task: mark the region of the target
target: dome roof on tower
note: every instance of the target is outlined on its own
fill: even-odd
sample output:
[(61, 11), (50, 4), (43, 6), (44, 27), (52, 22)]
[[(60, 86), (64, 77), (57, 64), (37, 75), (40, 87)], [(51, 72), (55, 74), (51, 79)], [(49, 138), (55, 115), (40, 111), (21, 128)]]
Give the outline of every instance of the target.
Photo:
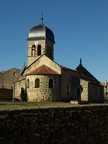
[(53, 32), (42, 23), (40, 23), (40, 24), (31, 28), (28, 34), (28, 40), (33, 40), (44, 39), (48, 39), (54, 42), (56, 42), (54, 40), (54, 36)]

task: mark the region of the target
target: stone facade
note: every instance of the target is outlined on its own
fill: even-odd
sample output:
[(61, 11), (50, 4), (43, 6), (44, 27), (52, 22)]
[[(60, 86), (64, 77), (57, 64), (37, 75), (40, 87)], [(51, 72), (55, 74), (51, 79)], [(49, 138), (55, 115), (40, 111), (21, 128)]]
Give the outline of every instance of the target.
[[(28, 96), (30, 97), (27, 96), (29, 102), (30, 101), (38, 101), (36, 102), (43, 101), (60, 101), (60, 78), (59, 74), (58, 76), (47, 75), (49, 76), (43, 75), (36, 76), (32, 75), (34, 76), (27, 76), (27, 80), (28, 78), (30, 82), (29, 85), (31, 86), (26, 89), (27, 91), (27, 95), (30, 95)], [(35, 88), (35, 80), (37, 77), (40, 81), (40, 88)], [(52, 79), (53, 79), (53, 88), (49, 88), (49, 80)]]
[(13, 69), (8, 69), (10, 70), (0, 72), (0, 100), (12, 100), (13, 98), (13, 82), (15, 82), (18, 78), (20, 75), (20, 70), (16, 68), (11, 68)]
[[(40, 55), (35, 55), (37, 54), (37, 48), (39, 44), (42, 48), (41, 51), (41, 55), (45, 55), (44, 54), (51, 58), (52, 60), (53, 58), (53, 53), (54, 53), (53, 49), (53, 45), (54, 43), (49, 40), (39, 40), (38, 38), (38, 41), (34, 40), (30, 41), (28, 41), (28, 66), (34, 62), (34, 61), (40, 57)], [(35, 52), (36, 54), (33, 55), (32, 52), (32, 46), (36, 43), (34, 42), (38, 42), (38, 45), (35, 46), (36, 48)], [(49, 55), (48, 53), (48, 49), (51, 48), (51, 54)]]
[(96, 102), (99, 103), (104, 102), (104, 91), (103, 86), (99, 85), (95, 83), (89, 82), (88, 87), (88, 99), (90, 103), (94, 102), (95, 104)]
[[(21, 88), (25, 88), (23, 89), (27, 88), (25, 86), (25, 78), (21, 80), (16, 83), (13, 84), (13, 101), (14, 99), (23, 100), (21, 97)], [(25, 97), (26, 97), (26, 96), (25, 95)]]
[(104, 88), (104, 96), (105, 102), (108, 102), (108, 82), (106, 81), (104, 82), (101, 83), (101, 84)]
[(80, 81), (78, 77), (78, 73), (70, 69), (64, 68), (62, 68), (61, 81), (61, 100), (63, 101), (78, 100), (80, 96), (80, 95), (79, 93), (78, 95), (78, 90), (79, 88), (79, 92), (80, 94)]
[(0, 143), (3, 144), (29, 144), (69, 144), (108, 144), (108, 115), (107, 117), (108, 111), (108, 105), (96, 105), (92, 106), (88, 105), (88, 106), (71, 107), (55, 108), (45, 108), (20, 110), (15, 110), (7, 111), (9, 110), (1, 111), (0, 112)]
[(12, 89), (12, 85), (14, 81), (15, 82), (18, 78), (20, 75), (20, 70), (16, 68), (11, 68), (13, 69), (8, 69), (10, 70), (0, 72), (0, 88), (11, 89)]
[(26, 69), (25, 74), (24, 72), (25, 75), (36, 68), (44, 64), (49, 67), (51, 67), (51, 69), (55, 71), (59, 74), (61, 74), (61, 66), (55, 62), (53, 61), (45, 55), (42, 55), (38, 60), (34, 61), (35, 62), (31, 64), (33, 65), (29, 65)]
[[(81, 101), (88, 101), (88, 81), (86, 81), (82, 79), (80, 79), (81, 89), (82, 87), (81, 94)], [(95, 94), (93, 93), (92, 93), (93, 95)]]

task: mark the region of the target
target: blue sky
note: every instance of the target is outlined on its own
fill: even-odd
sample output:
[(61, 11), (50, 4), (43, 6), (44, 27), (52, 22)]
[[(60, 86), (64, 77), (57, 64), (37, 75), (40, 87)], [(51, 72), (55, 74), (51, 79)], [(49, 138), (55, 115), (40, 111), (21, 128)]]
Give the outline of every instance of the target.
[(52, 30), (55, 36), (54, 55), (54, 60), (58, 63), (67, 67), (74, 69), (79, 65), (80, 58), (82, 58), (82, 63), (84, 67), (96, 77), (99, 81), (103, 81), (108, 80), (108, 63), (107, 65), (108, 57), (108, 0), (64, 0), (62, 1), (56, 0), (0, 0), (0, 71), (9, 69), (15, 67), (21, 69), (22, 66), (27, 63), (27, 38), (30, 28), (40, 23), (41, 11), (43, 11), (43, 18), (44, 18), (43, 22), (46, 26)]

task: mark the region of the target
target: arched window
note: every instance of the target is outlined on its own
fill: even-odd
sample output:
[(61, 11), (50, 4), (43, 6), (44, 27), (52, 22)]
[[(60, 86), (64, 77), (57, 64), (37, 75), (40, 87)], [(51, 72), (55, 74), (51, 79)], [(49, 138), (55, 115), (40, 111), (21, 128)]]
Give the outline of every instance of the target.
[(35, 45), (32, 46), (31, 55), (34, 56), (36, 55), (36, 49)]
[(77, 88), (77, 96), (79, 99), (80, 95), (80, 90), (81, 89)]
[(67, 85), (67, 94), (70, 94), (71, 92), (71, 83), (68, 82)]
[(35, 80), (35, 88), (39, 88), (40, 86), (40, 81), (37, 77)]
[(38, 45), (37, 50), (37, 56), (41, 55), (41, 45)]
[(27, 88), (29, 88), (29, 79), (27, 79)]
[(53, 79), (49, 79), (49, 88), (53, 88)]
[(24, 88), (22, 86), (21, 90), (21, 94), (24, 94)]

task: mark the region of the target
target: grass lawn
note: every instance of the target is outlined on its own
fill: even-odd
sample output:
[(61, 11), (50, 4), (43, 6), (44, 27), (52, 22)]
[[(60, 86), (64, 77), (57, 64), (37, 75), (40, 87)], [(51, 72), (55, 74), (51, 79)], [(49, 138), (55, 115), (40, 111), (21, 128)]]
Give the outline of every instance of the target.
[(23, 102), (17, 101), (19, 102), (13, 101), (5, 102), (7, 101), (1, 101), (0, 104), (0, 110), (13, 110), (22, 109), (26, 109), (41, 108), (56, 107), (71, 107), (72, 105), (72, 104), (68, 102), (69, 103), (61, 102)]
[(43, 108), (48, 108), (57, 107), (57, 108), (64, 107), (69, 107), (84, 106), (92, 106), (107, 105), (108, 107), (108, 104), (102, 103), (104, 104), (98, 104), (100, 103), (96, 104), (74, 104), (67, 102), (25, 102), (17, 101), (19, 102), (15, 101), (7, 101), (9, 102), (5, 101), (1, 101), (0, 104), (0, 111), (5, 110), (13, 110), (28, 109)]

